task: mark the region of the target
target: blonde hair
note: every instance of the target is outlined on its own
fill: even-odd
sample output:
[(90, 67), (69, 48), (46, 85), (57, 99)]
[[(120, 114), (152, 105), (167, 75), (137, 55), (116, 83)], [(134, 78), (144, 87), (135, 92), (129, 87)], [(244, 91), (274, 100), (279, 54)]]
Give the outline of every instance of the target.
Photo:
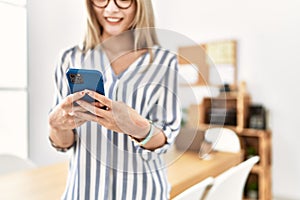
[[(131, 29), (134, 29), (134, 42), (135, 50), (152, 47), (154, 45), (158, 45), (158, 41), (156, 33), (154, 27), (155, 27), (154, 16), (153, 8), (151, 0), (134, 0), (136, 4), (136, 12)], [(104, 28), (98, 23), (96, 15), (94, 11), (93, 6), (91, 0), (86, 0), (87, 16), (87, 28), (83, 43), (84, 49), (82, 50), (87, 51), (95, 47), (101, 43), (101, 35)]]

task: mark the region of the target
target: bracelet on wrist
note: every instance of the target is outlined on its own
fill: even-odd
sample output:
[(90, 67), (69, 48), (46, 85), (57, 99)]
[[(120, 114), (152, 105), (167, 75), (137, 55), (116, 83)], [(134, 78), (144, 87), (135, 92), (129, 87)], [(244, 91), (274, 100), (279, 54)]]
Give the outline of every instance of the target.
[(133, 140), (141, 146), (147, 145), (145, 144), (148, 143), (153, 136), (155, 130), (155, 126), (153, 125), (152, 121), (149, 121), (150, 125), (150, 129), (149, 131), (145, 137), (146, 138), (140, 139), (138, 139), (132, 136), (130, 136)]
[(150, 130), (147, 135), (143, 140), (139, 142), (139, 145), (142, 146), (146, 145), (150, 140), (152, 137), (154, 133), (155, 128), (153, 124), (152, 123), (151, 121), (150, 124)]

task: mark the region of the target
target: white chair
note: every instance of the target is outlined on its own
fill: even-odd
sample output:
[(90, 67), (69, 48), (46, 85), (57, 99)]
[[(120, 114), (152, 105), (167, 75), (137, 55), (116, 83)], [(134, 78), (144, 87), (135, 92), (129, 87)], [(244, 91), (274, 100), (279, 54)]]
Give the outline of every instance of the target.
[(172, 199), (175, 200), (200, 200), (202, 197), (207, 187), (212, 185), (214, 180), (213, 177), (209, 177), (207, 178), (193, 186), (192, 186), (181, 193), (174, 198)]
[(227, 128), (217, 127), (213, 127), (215, 128), (210, 128), (205, 131), (205, 140), (211, 143), (212, 145), (212, 149), (218, 151), (226, 152), (230, 152), (235, 153), (240, 152), (241, 148), (241, 146), (239, 138), (236, 133), (232, 130)]
[(37, 167), (36, 166), (34, 163), (27, 159), (23, 159), (14, 155), (5, 154), (1, 154), (0, 157), (0, 174), (8, 173), (17, 171), (25, 169), (29, 169)]
[(206, 195), (204, 199), (207, 200), (242, 200), (243, 196), (244, 187), (248, 176), (252, 168), (259, 160), (259, 156), (254, 156), (236, 166), (229, 169), (221, 174), (215, 178), (213, 186), (210, 189)]

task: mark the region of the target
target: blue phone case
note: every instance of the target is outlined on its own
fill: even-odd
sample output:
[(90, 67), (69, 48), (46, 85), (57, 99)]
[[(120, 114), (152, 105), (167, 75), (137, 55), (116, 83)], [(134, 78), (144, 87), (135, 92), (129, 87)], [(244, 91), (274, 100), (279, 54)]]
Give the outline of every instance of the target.
[[(69, 86), (70, 91), (73, 93), (87, 89), (94, 91), (103, 95), (105, 95), (104, 90), (103, 76), (102, 73), (96, 70), (88, 69), (83, 69), (69, 68), (66, 74)], [(88, 102), (95, 102), (96, 100), (87, 95), (85, 95), (82, 99)]]

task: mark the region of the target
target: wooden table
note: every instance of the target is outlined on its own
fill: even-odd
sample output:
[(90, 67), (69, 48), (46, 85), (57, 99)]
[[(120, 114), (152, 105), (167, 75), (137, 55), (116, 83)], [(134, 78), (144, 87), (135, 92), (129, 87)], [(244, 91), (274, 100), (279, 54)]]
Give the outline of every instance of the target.
[(35, 169), (22, 171), (0, 176), (0, 199), (7, 200), (59, 200), (65, 188), (66, 180), (67, 178), (68, 162), (60, 163)]
[(210, 176), (214, 177), (225, 171), (231, 167), (236, 165), (241, 162), (242, 162), (243, 158), (243, 152), (237, 153), (213, 152), (208, 160), (204, 160), (199, 158), (197, 153), (193, 152), (186, 152), (171, 165), (168, 168), (168, 179), (172, 186), (171, 194), (171, 198), (172, 198), (184, 191), (186, 189)]
[[(67, 176), (68, 162), (64, 162), (49, 166), (37, 168), (37, 169), (22, 171), (8, 174), (0, 176), (0, 199), (7, 200), (53, 200), (59, 199), (64, 190), (66, 182)], [(194, 152), (185, 152), (173, 162), (170, 162), (168, 169), (168, 174), (169, 180), (172, 186), (171, 197), (175, 196), (187, 188), (204, 179), (209, 176), (215, 176), (242, 161), (242, 153), (235, 154), (220, 152), (214, 152), (211, 156), (211, 160), (203, 160), (199, 159), (198, 154)]]

